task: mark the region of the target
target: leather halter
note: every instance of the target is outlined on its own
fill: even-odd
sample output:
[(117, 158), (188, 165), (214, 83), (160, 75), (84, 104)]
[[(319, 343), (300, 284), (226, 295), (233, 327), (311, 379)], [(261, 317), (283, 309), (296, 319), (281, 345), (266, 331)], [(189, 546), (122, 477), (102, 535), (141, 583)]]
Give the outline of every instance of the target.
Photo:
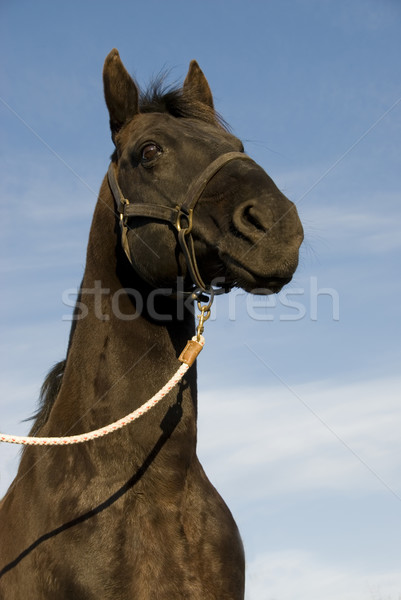
[(108, 170), (108, 180), (117, 208), (120, 217), (121, 235), (121, 242), (124, 250), (131, 264), (135, 269), (135, 263), (131, 255), (127, 238), (128, 226), (128, 219), (135, 217), (144, 217), (164, 221), (172, 225), (178, 231), (178, 239), (182, 251), (184, 255), (189, 273), (196, 289), (206, 294), (221, 293), (227, 291), (224, 287), (217, 290), (206, 286), (201, 277), (197, 263), (195, 253), (194, 242), (191, 234), (194, 208), (209, 182), (222, 167), (234, 160), (253, 160), (247, 155), (240, 152), (228, 152), (220, 156), (209, 164), (191, 183), (181, 204), (177, 204), (175, 208), (166, 206), (143, 203), (131, 203), (123, 194), (117, 180), (117, 164), (112, 162)]

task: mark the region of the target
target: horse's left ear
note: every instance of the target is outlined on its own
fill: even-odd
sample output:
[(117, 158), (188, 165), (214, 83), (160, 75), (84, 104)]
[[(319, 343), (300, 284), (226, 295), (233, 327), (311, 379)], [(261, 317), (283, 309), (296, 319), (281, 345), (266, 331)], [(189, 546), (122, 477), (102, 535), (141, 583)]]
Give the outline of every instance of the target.
[(206, 78), (196, 61), (192, 60), (190, 64), (188, 73), (184, 82), (183, 89), (184, 93), (190, 95), (197, 100), (207, 105), (213, 110), (214, 106), (212, 93)]

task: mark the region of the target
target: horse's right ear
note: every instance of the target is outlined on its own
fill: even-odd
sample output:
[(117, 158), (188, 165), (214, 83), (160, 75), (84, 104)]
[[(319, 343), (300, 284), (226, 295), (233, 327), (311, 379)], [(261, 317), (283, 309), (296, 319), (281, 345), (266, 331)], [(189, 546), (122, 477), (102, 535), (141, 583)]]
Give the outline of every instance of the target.
[(110, 117), (110, 126), (114, 142), (115, 136), (124, 124), (135, 116), (139, 112), (138, 97), (138, 90), (133, 80), (128, 73), (125, 68), (116, 49), (113, 49), (108, 55), (105, 60), (103, 72), (104, 94)]
[(184, 82), (183, 89), (184, 93), (188, 94), (193, 98), (207, 105), (212, 109), (214, 109), (213, 96), (206, 78), (196, 61), (191, 60), (188, 73)]

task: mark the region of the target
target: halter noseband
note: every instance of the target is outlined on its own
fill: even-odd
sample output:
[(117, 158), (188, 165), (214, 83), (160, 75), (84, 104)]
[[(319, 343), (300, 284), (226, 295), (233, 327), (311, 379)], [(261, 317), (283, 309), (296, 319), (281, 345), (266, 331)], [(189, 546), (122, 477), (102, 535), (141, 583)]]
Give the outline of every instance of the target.
[(117, 180), (116, 163), (111, 163), (108, 170), (108, 180), (117, 208), (120, 217), (121, 235), (122, 246), (131, 264), (135, 269), (135, 264), (130, 252), (127, 236), (129, 228), (127, 222), (130, 217), (144, 217), (164, 221), (172, 225), (177, 230), (179, 243), (185, 258), (188, 270), (196, 289), (207, 294), (222, 293), (227, 291), (224, 287), (217, 290), (206, 286), (201, 277), (197, 263), (195, 253), (194, 242), (191, 234), (194, 208), (209, 182), (220, 169), (228, 163), (234, 160), (253, 160), (247, 155), (240, 152), (228, 152), (220, 156), (209, 164), (192, 182), (189, 187), (182, 203), (174, 208), (165, 206), (142, 203), (131, 203), (123, 194)]

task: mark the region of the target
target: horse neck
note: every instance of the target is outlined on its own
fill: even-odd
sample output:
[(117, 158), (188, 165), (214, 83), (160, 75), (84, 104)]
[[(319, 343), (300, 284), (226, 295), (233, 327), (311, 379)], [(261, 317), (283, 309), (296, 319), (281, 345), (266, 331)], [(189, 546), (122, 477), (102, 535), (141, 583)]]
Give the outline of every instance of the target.
[[(105, 179), (102, 185), (89, 236), (86, 267), (77, 305), (62, 385), (46, 426), (47, 435), (59, 435), (74, 434), (98, 428), (125, 416), (154, 395), (172, 376), (179, 366), (178, 356), (193, 333), (194, 326), (192, 314), (186, 309), (182, 319), (171, 313), (166, 322), (151, 319), (145, 311), (138, 311), (139, 298), (146, 304), (147, 287), (128, 264), (122, 269), (118, 266), (126, 260), (120, 247), (118, 225), (115, 218), (113, 201)], [(181, 438), (190, 436), (195, 444), (196, 430), (196, 372), (193, 366), (181, 385), (169, 393), (162, 403), (146, 415), (146, 427), (141, 427), (140, 421), (128, 428), (134, 428), (135, 443), (146, 445), (146, 438), (152, 435), (152, 430), (160, 431), (160, 425), (169, 406), (179, 404), (183, 417), (174, 427)], [(172, 312), (173, 300), (165, 298), (159, 314)], [(133, 290), (129, 297), (120, 279)], [(132, 436), (128, 432), (124, 438), (126, 443), (131, 444)]]

